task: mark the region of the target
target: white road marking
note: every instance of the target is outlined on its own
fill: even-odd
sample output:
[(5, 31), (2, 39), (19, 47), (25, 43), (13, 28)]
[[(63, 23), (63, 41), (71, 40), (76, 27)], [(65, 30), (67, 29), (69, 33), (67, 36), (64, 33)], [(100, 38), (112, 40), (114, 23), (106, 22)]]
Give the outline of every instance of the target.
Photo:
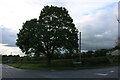
[(109, 74), (103, 73), (98, 73), (95, 75), (107, 76)]
[(15, 67), (7, 66), (5, 67), (8, 68), (13, 68)]
[(96, 73), (96, 75), (107, 76), (109, 72), (110, 73), (116, 72), (112, 70), (107, 73)]
[(7, 74), (7, 71), (6, 72)]
[(112, 73), (116, 71), (110, 71)]

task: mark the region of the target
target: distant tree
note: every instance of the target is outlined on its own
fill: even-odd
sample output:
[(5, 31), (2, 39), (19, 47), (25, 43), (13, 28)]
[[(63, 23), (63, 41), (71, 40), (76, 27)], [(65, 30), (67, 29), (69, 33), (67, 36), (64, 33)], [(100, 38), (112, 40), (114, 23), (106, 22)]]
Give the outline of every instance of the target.
[(116, 50), (116, 49), (120, 49), (120, 45), (116, 45), (113, 49)]
[(118, 37), (118, 39), (116, 43), (116, 45), (113, 49), (113, 50), (120, 49), (120, 37)]
[(38, 55), (43, 54), (47, 57), (48, 61), (48, 63), (50, 63), (53, 55), (55, 54), (53, 53), (59, 51), (63, 50), (67, 50), (69, 53), (70, 54), (76, 53), (78, 50), (78, 31), (75, 26), (73, 22), (73, 20), (68, 13), (68, 12), (65, 8), (61, 7), (51, 6), (45, 6), (42, 10), (41, 12), (38, 21), (37, 19), (33, 19), (24, 23), (22, 28), (18, 34), (17, 45), (21, 50), (27, 54), (34, 53)]
[(96, 50), (94, 54), (96, 57), (106, 56), (106, 53), (110, 50), (106, 49), (98, 49), (100, 50)]
[(90, 50), (86, 53), (95, 53), (91, 50)]
[(82, 58), (85, 58), (86, 56), (86, 52), (82, 52), (81, 55)]
[(90, 50), (86, 52), (86, 57), (92, 57), (94, 52), (91, 50)]

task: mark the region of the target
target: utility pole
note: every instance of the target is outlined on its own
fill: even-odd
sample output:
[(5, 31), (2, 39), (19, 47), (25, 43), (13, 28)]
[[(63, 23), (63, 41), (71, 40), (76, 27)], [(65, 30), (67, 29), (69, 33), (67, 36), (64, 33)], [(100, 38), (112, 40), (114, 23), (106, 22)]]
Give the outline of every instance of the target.
[(81, 32), (80, 31), (78, 37), (79, 35), (78, 43), (78, 52), (80, 61), (78, 62), (73, 62), (73, 64), (82, 64), (81, 57)]
[(80, 65), (81, 63), (81, 32), (79, 32), (79, 46), (78, 50), (79, 48), (80, 60)]
[(79, 48), (81, 54), (81, 32), (79, 32)]
[[(117, 46), (119, 46), (120, 44), (120, 30), (119, 32), (120, 28), (120, 15), (119, 13), (117, 18), (116, 16), (118, 23), (118, 33)], [(118, 3), (118, 14), (120, 11), (120, 0)]]

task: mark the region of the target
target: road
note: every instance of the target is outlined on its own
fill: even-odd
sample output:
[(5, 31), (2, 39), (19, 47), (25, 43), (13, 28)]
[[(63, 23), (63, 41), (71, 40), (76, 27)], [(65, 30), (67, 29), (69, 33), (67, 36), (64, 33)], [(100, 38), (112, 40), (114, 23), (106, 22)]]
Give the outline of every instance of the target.
[(69, 70), (53, 71), (48, 71), (32, 70), (28, 70), (15, 68), (7, 65), (3, 65), (2, 68), (2, 74), (3, 78), (118, 78), (118, 67), (104, 68), (95, 69), (91, 69), (75, 70)]

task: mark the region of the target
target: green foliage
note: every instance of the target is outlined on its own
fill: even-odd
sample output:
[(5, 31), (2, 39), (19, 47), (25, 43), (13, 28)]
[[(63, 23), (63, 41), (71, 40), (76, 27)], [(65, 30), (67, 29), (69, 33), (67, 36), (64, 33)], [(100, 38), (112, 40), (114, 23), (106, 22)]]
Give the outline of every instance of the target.
[(106, 49), (99, 49), (101, 50), (96, 50), (94, 54), (94, 56), (98, 57), (105, 56), (107, 55), (105, 54), (109, 51)]
[(16, 62), (20, 60), (20, 56), (18, 55), (13, 55), (15, 56), (9, 55), (10, 56), (4, 55), (2, 57), (2, 63), (12, 63)]
[(35, 19), (31, 19), (33, 20), (27, 21), (23, 24), (22, 29), (21, 28), (18, 34), (17, 33), (18, 38), (16, 43), (17, 47), (18, 45), (20, 49), (24, 52), (26, 53), (24, 54), (28, 54), (32, 52), (33, 52), (34, 48), (34, 42), (36, 42), (36, 37), (35, 39), (36, 35), (35, 37), (36, 33), (36, 29), (37, 23), (36, 25), (37, 20)]
[(120, 49), (120, 37), (118, 37), (118, 41), (116, 42), (116, 46), (112, 49), (115, 49), (113, 50)]
[(16, 44), (23, 52), (27, 54), (34, 53), (36, 54), (34, 55), (40, 56), (40, 54), (45, 54), (43, 55), (47, 56), (49, 63), (52, 57), (53, 57), (54, 53), (58, 52), (62, 50), (66, 50), (70, 53), (76, 53), (78, 50), (78, 31), (75, 26), (73, 22), (73, 20), (68, 13), (68, 12), (65, 8), (61, 7), (51, 6), (45, 6), (42, 10), (41, 12), (38, 20), (36, 19), (31, 19), (30, 21), (26, 21), (23, 25), (22, 29), (19, 30), (21, 31), (17, 34), (18, 36), (17, 42)]
[(100, 65), (105, 64), (106, 64), (110, 63), (109, 59), (106, 57), (93, 57), (91, 58), (83, 58), (82, 60), (83, 64), (96, 65), (102, 64)]
[(71, 59), (59, 59), (57, 60), (53, 60), (52, 63), (54, 65), (67, 65), (68, 66), (73, 64), (73, 60)]
[(39, 70), (46, 70), (44, 71), (48, 70), (52, 71), (51, 70), (53, 71), (54, 70), (73, 70), (80, 69), (78, 70), (83, 69), (89, 69), (92, 68), (90, 69), (97, 68), (101, 68), (110, 67), (111, 66), (112, 67), (117, 65), (113, 64), (109, 64), (105, 65), (107, 64), (101, 65), (102, 64), (98, 65), (73, 65), (63, 64), (59, 65), (53, 64), (50, 66), (49, 66), (45, 64), (19, 64), (15, 63), (17, 64), (6, 64), (8, 65), (19, 68), (26, 69)]
[(87, 52), (86, 53), (86, 57), (93, 57), (93, 53), (95, 53), (93, 51), (89, 51)]
[(120, 63), (120, 55), (115, 55), (113, 56), (109, 56), (109, 61), (110, 59), (111, 63)]
[(116, 47), (112, 49), (115, 49), (113, 50), (120, 49), (120, 45), (116, 45), (118, 46), (114, 46)]

